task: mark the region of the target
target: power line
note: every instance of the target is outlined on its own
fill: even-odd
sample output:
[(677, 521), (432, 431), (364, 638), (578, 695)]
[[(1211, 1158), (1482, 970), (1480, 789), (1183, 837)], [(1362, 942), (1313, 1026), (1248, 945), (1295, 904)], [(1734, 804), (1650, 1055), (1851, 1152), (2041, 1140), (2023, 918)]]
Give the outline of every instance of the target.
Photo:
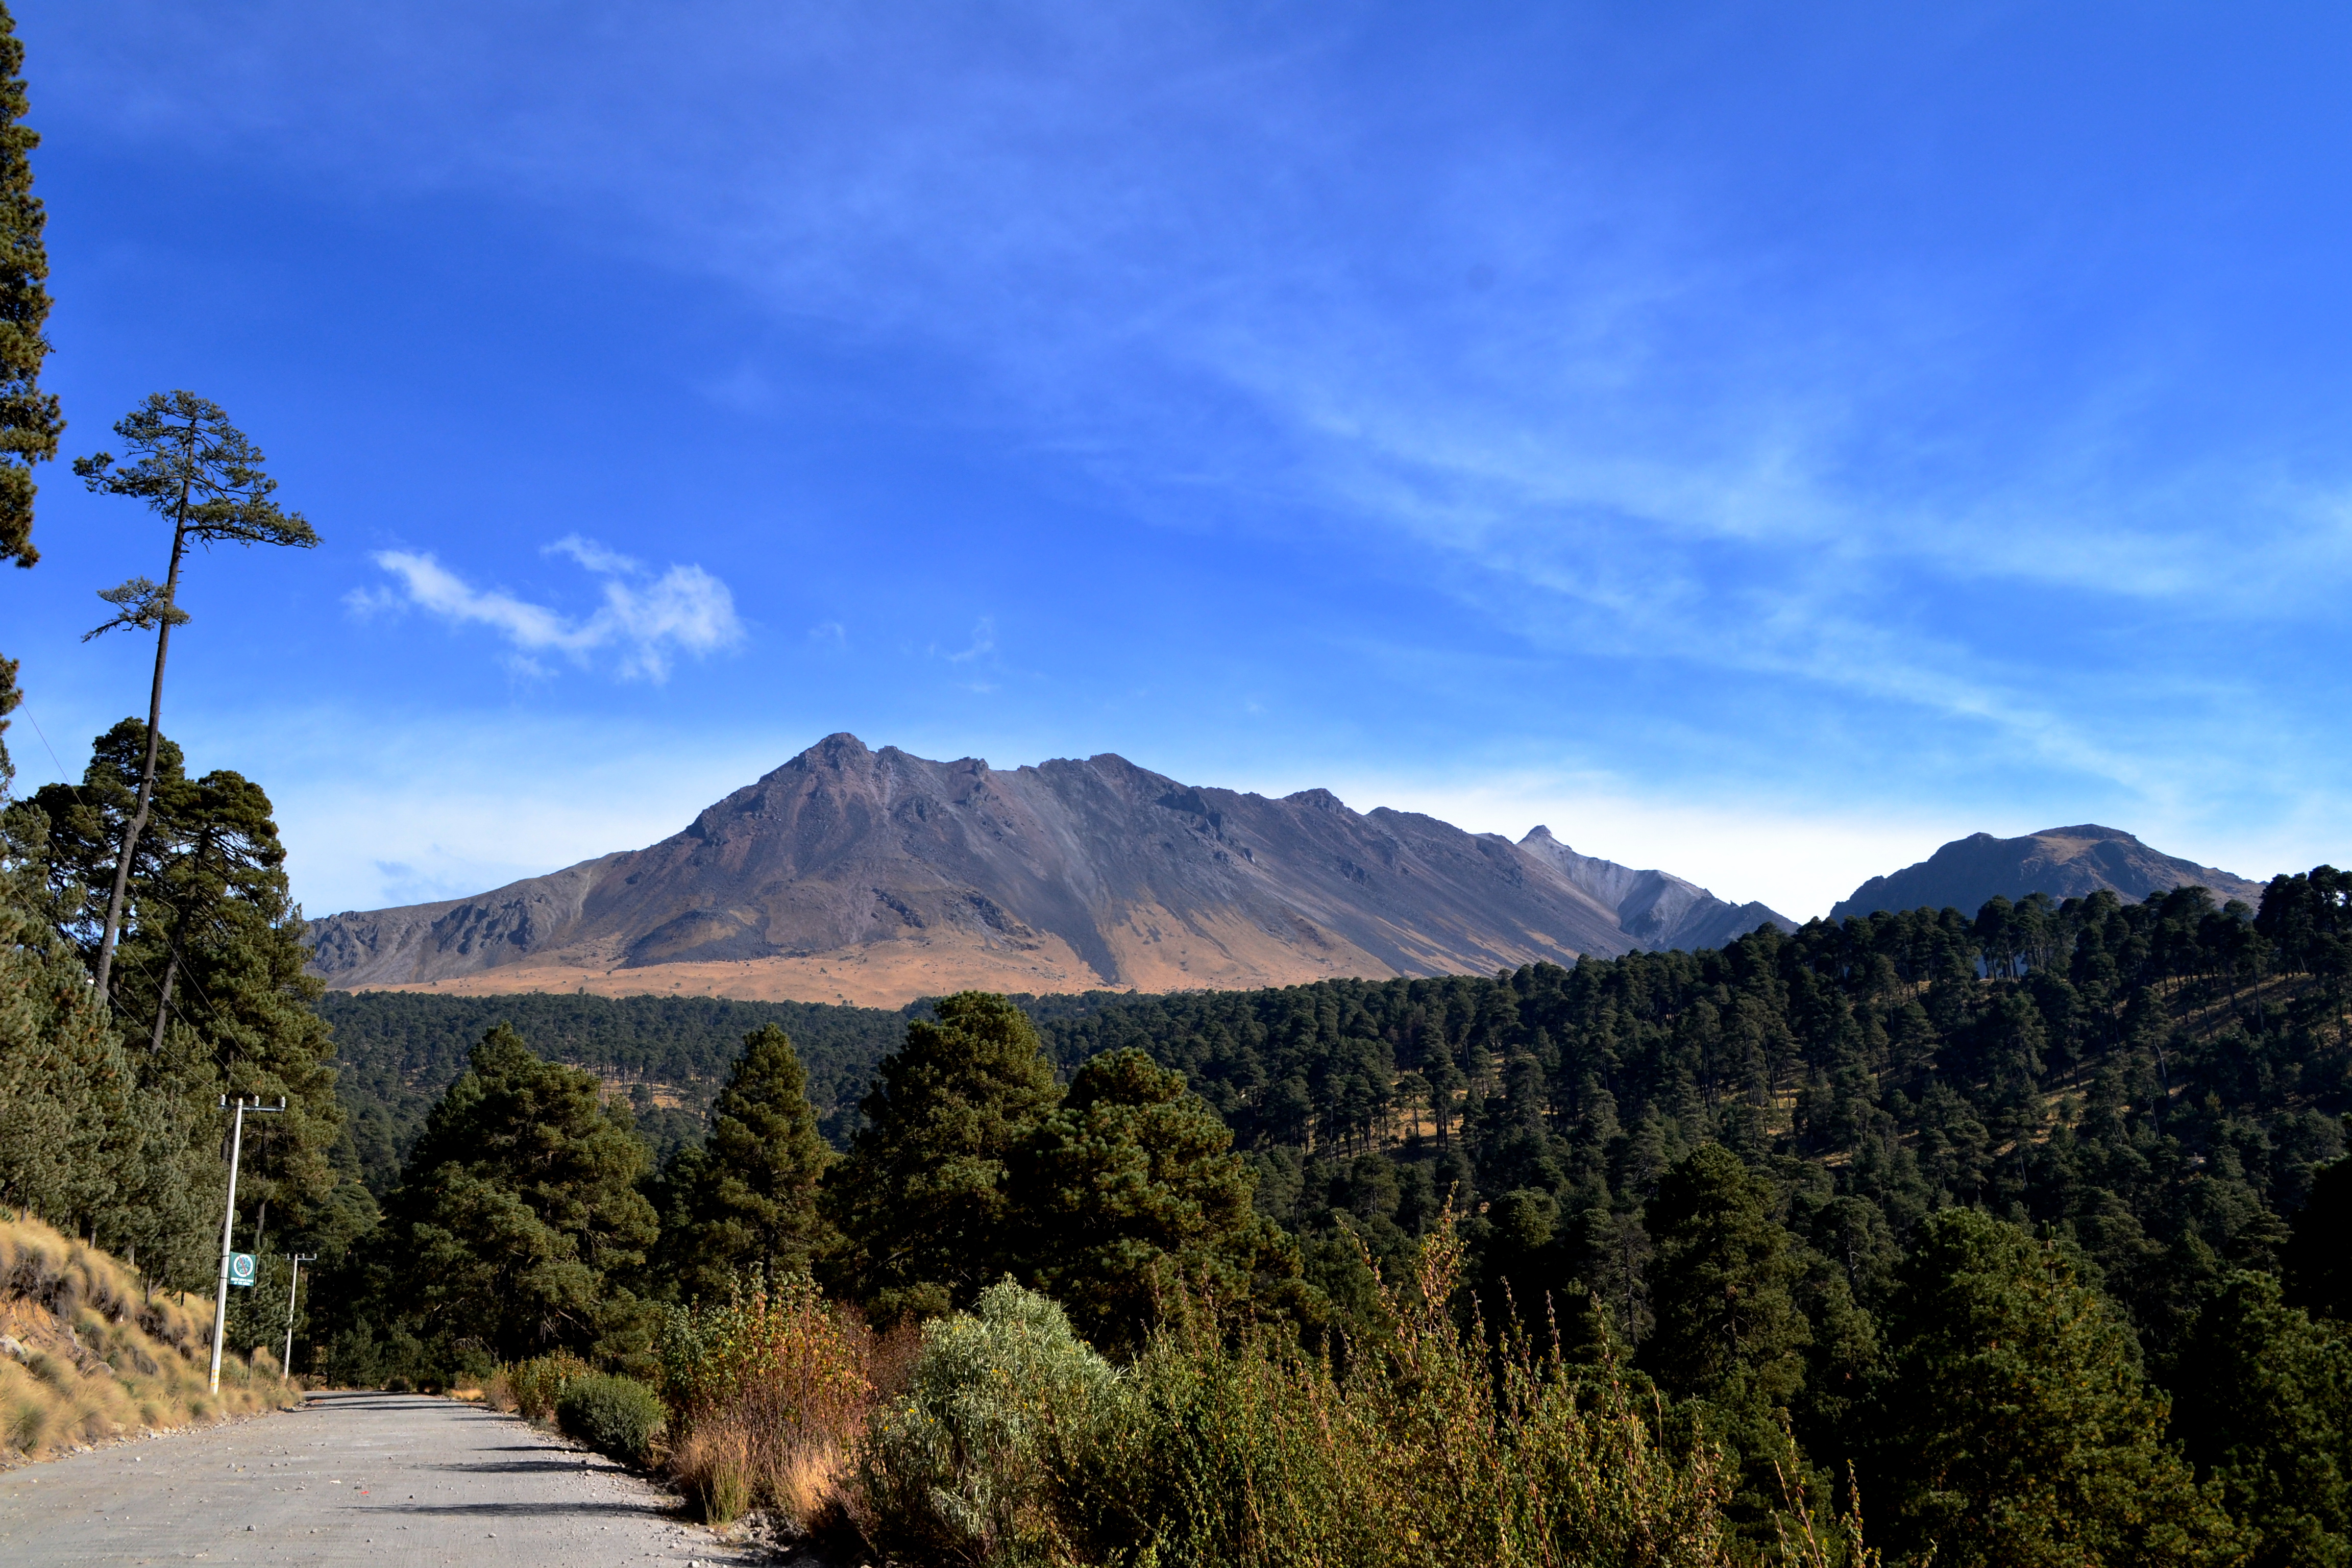
[(20, 697), (17, 710), (32, 726), (58, 770), (61, 782), (79, 795), (79, 788), (71, 783), (62, 762), (29, 709), (23, 704)]

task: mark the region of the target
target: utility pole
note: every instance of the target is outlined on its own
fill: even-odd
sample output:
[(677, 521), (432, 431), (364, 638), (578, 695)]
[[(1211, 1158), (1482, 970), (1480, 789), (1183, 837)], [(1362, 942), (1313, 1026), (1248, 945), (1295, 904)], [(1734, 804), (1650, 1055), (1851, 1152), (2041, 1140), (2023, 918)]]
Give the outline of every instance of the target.
[(303, 1261), (316, 1261), (316, 1255), (289, 1254), (293, 1268), (290, 1285), (285, 1354), (280, 1366), (281, 1378), (291, 1380), (290, 1360), (295, 1324), (296, 1304), (299, 1293), (299, 1266)]
[[(230, 1172), (225, 1210), (221, 1258), (215, 1295), (215, 1314), (210, 1359), (209, 1391), (217, 1395), (226, 1330), (226, 1305), (230, 1272), (236, 1184), (241, 1152), (242, 1119), (249, 1111), (257, 1114), (281, 1113), (288, 1108), (284, 1095), (277, 1107), (261, 1106), (257, 1095), (249, 1104), (241, 1095), (236, 1101)], [(219, 1100), (220, 1108), (228, 1109), (232, 1101), (225, 1094)]]

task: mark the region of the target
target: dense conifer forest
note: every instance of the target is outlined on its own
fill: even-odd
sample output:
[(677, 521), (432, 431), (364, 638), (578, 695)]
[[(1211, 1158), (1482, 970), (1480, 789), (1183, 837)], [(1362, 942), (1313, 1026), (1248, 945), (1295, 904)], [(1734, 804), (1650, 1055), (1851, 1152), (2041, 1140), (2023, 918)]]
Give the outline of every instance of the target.
[(1619, 1332), (1638, 1340), (1649, 1311), (1622, 1264), (1649, 1248), (1638, 1217), (1664, 1172), (1702, 1142), (1721, 1142), (1773, 1184), (1777, 1216), (1857, 1282), (1885, 1270), (1924, 1215), (1969, 1205), (2068, 1238), (2092, 1261), (2156, 1354), (2168, 1357), (2204, 1295), (2232, 1267), (2278, 1270), (2289, 1217), (2306, 1204), (2315, 1170), (2341, 1155), (2352, 1089), (2345, 1023), (2352, 1005), (2352, 879), (2324, 868), (2272, 883), (2260, 912), (2187, 889), (2133, 905), (2106, 893), (2068, 902), (1994, 900), (1977, 913), (1922, 910), (1756, 933), (1721, 950), (1535, 966), (1493, 979), (1340, 981), (1276, 991), (1026, 1002), (1061, 1064), (1132, 1045), (1186, 1074), (1259, 1164), (1262, 1205), (1303, 1235), (1358, 1234), (1388, 1257), (1453, 1194), (1473, 1237), (1527, 1300), (1571, 1279), (1608, 1290)]
[[(1395, 1259), (1449, 1200), (1486, 1275), (1529, 1301), (1571, 1282), (1604, 1292), (1617, 1333), (1638, 1342), (1650, 1317), (1632, 1261), (1649, 1256), (1640, 1215), (1665, 1170), (1702, 1143), (1721, 1142), (1773, 1185), (1778, 1220), (1856, 1282), (1883, 1276), (1921, 1217), (1959, 1205), (2064, 1236), (2093, 1263), (2161, 1364), (2207, 1293), (2231, 1268), (2282, 1270), (2288, 1217), (2306, 1204), (2313, 1171), (2341, 1155), (2352, 1093), (2345, 878), (2325, 869), (2273, 882), (2261, 913), (2187, 889), (2137, 905), (2109, 896), (1875, 916), (1782, 934), (1769, 927), (1719, 951), (1633, 955), (1482, 977), (1348, 982), (1255, 992), (1019, 997), (1065, 1078), (1091, 1057), (1130, 1047), (1179, 1071), (1226, 1123), (1255, 1169), (1259, 1208), (1304, 1238), (1361, 1237), (1375, 1259)], [(443, 997), (373, 993), (324, 997), (362, 1168), (382, 1191), (474, 1041), (509, 1022), (543, 1056), (592, 1070), (629, 1101), (660, 1159), (691, 1140), (744, 1034), (772, 1022), (793, 1037), (828, 1139), (846, 1149), (866, 1081), (923, 1005), (898, 1011), (702, 998)], [(1321, 1250), (1345, 1274), (1353, 1244)]]
[(370, 1189), (380, 1194), (393, 1184), (434, 1103), (464, 1069), (469, 1050), (497, 1024), (509, 1024), (544, 1057), (592, 1071), (631, 1106), (637, 1130), (662, 1161), (701, 1134), (707, 1111), (746, 1035), (772, 1024), (790, 1035), (809, 1076), (809, 1091), (836, 1141), (845, 1142), (855, 1107), (879, 1060), (902, 1039), (909, 1012), (819, 1004), (749, 1002), (713, 997), (539, 994), (468, 997), (379, 992), (324, 994), (318, 1010), (333, 1030), (340, 1094), (348, 1110), (352, 1159)]
[[(1251, 1346), (1288, 1345), (1339, 1373), (1328, 1398), (1364, 1397), (1365, 1348), (1392, 1344), (1415, 1309), (1399, 1289), (1444, 1260), (1444, 1304), (1457, 1330), (1536, 1357), (1570, 1384), (1645, 1401), (1656, 1451), (1712, 1454), (1723, 1550), (1752, 1557), (1788, 1523), (1791, 1477), (1820, 1516), (1857, 1479), (1880, 1517), (1872, 1535), (1905, 1561), (2352, 1562), (2352, 1272), (2338, 1261), (2352, 1213), (2352, 1162), (2341, 1163), (2352, 1093), (2352, 879), (2326, 868), (2271, 883), (2259, 910), (2188, 889), (2129, 905), (2108, 894), (1763, 929), (1718, 951), (1637, 955), (1475, 977), (1325, 984), (1262, 992), (952, 999), (896, 1012), (665, 1000), (331, 998), (353, 1127), (384, 1115), (372, 1086), (398, 1084), (404, 1121), (444, 1087), (389, 1194), (385, 1228), (334, 1278), (332, 1355), (355, 1376), (480, 1376), (553, 1341), (613, 1365), (641, 1365), (661, 1311), (695, 1313), (736, 1269), (799, 1270), (877, 1326), (1027, 1312), (988, 1281), (1037, 1292), (1096, 1350), (1142, 1369), (1197, 1332), (1202, 1302)], [(570, 1241), (543, 1237), (505, 1266), (450, 1244), (468, 1227), (489, 1131), (468, 1121), (502, 1095), (563, 1110), (584, 1152)], [(509, 1280), (537, 1253), (604, 1259), (518, 1317)], [(625, 1108), (650, 1083), (675, 1095), (656, 1153)], [(496, 1298), (514, 1330), (497, 1344), (463, 1332)], [(473, 1271), (478, 1305), (431, 1302)], [(457, 1042), (488, 1023), (499, 1024), (458, 1072)], [(403, 1262), (439, 1247), (428, 1287)]]

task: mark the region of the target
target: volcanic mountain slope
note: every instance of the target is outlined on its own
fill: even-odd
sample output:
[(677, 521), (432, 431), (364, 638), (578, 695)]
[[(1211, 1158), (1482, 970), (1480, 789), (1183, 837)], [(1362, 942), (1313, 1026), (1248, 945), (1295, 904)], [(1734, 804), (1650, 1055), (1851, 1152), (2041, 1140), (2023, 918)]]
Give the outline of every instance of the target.
[(1780, 919), (1758, 905), (1735, 909), (1677, 879), (1577, 857), (1539, 828), (1523, 845), (1391, 809), (1358, 814), (1323, 789), (1276, 798), (1182, 784), (1110, 754), (999, 772), (978, 760), (936, 763), (837, 733), (704, 812), (684, 831), (642, 850), (613, 854), (474, 898), (314, 921), (314, 971), (337, 989), (656, 991), (890, 1005), (969, 986), (1027, 992), (1260, 986), (1328, 978), (1474, 972), (1689, 942), (1681, 933)]
[(1972, 914), (1996, 895), (2016, 900), (2038, 891), (2061, 900), (2109, 889), (2130, 902), (2184, 886), (2204, 886), (2221, 902), (2235, 898), (2258, 906), (2263, 886), (2222, 870), (2159, 853), (2126, 832), (2096, 825), (2078, 825), (2003, 840), (1983, 832), (1945, 844), (1927, 859), (1889, 875), (1871, 879), (1831, 910), (1833, 921), (1884, 910), (1954, 907)]
[(1637, 870), (1603, 859), (1580, 855), (1538, 825), (1519, 843), (1521, 848), (1544, 858), (1575, 886), (1612, 910), (1621, 929), (1637, 946), (1655, 951), (1715, 949), (1769, 922), (1793, 930), (1793, 923), (1759, 902), (1733, 905), (1681, 878), (1658, 870)]

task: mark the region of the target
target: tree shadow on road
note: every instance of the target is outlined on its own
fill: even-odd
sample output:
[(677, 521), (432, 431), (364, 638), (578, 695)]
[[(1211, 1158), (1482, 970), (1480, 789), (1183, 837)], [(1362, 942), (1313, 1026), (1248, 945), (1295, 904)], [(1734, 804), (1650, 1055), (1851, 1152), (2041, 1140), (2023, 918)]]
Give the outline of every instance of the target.
[(504, 1460), (451, 1463), (416, 1467), (451, 1473), (517, 1473), (547, 1472), (576, 1474), (631, 1474), (618, 1467), (591, 1465), (574, 1458), (552, 1457), (530, 1460)]
[(671, 1518), (673, 1512), (653, 1499), (644, 1502), (602, 1501), (489, 1502), (457, 1504), (391, 1503), (366, 1506), (364, 1511), (451, 1517), (506, 1517), (572, 1516), (593, 1515), (659, 1520)]

